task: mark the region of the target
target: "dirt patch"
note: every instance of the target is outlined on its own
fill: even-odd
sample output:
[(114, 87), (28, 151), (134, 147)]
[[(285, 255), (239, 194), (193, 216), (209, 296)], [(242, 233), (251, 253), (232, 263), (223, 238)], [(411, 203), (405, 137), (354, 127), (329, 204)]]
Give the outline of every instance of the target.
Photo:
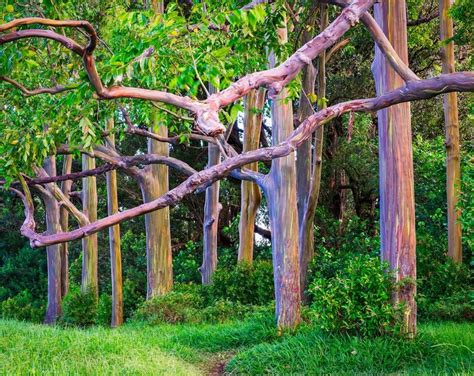
[(234, 352), (221, 352), (223, 353), (218, 353), (211, 357), (204, 366), (204, 374), (208, 376), (218, 376), (225, 375), (225, 367), (228, 362), (236, 353)]

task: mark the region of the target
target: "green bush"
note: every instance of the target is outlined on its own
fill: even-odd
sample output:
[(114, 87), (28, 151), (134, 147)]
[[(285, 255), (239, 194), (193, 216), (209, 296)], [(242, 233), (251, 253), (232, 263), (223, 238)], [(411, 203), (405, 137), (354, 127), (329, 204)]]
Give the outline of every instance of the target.
[(200, 294), (192, 291), (182, 291), (176, 290), (162, 296), (158, 296), (146, 301), (140, 305), (134, 315), (134, 319), (154, 325), (164, 323), (172, 323), (172, 324), (189, 322), (187, 323), (200, 322), (199, 314), (199, 310), (202, 306), (203, 300)]
[(69, 292), (64, 298), (62, 307), (63, 311), (60, 320), (61, 323), (67, 326), (71, 326), (86, 327), (94, 325), (96, 322), (97, 317), (98, 303), (95, 291), (91, 290), (83, 293), (78, 286), (72, 286)]
[(472, 290), (460, 291), (444, 299), (439, 299), (430, 302), (423, 298), (418, 299), (418, 310), (422, 319), (433, 321), (455, 321), (459, 322), (466, 321), (474, 321), (474, 292)]
[(99, 300), (97, 308), (96, 321), (97, 324), (105, 326), (110, 326), (111, 321), (112, 309), (112, 299), (110, 295), (106, 294), (101, 294)]
[(397, 319), (399, 310), (393, 307), (390, 300), (393, 287), (392, 276), (384, 270), (385, 265), (381, 265), (379, 258), (368, 255), (353, 255), (336, 259), (333, 254), (326, 252), (317, 257), (313, 265), (313, 277), (309, 289), (309, 295), (311, 299), (310, 316), (314, 324), (327, 331), (334, 332), (342, 332), (364, 336), (375, 336), (390, 333), (394, 333), (397, 329)]
[(28, 290), (24, 290), (15, 296), (7, 299), (2, 302), (0, 306), (0, 314), (3, 319), (13, 319), (23, 321), (41, 322), (44, 316), (45, 308), (43, 305), (39, 305), (32, 303), (33, 299), (31, 294)]
[(274, 300), (274, 285), (272, 264), (267, 261), (259, 261), (252, 264), (244, 263), (239, 263), (235, 266), (226, 268), (218, 268), (213, 277), (213, 284), (206, 289), (206, 297), (209, 302), (220, 300), (227, 300), (245, 305), (265, 305)]
[(232, 302), (228, 300), (218, 300), (211, 305), (204, 308), (200, 311), (200, 321), (210, 323), (223, 323), (232, 320), (237, 320), (245, 318), (248, 314), (252, 312), (252, 306), (248, 306), (238, 303)]

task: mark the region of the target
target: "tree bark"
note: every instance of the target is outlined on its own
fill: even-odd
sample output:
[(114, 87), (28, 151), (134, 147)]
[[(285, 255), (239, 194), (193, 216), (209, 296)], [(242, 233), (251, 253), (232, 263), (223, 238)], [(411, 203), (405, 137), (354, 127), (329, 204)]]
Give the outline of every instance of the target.
[[(315, 143), (312, 157), (311, 154), (311, 138), (305, 142), (309, 145), (306, 145), (298, 159), (305, 159), (299, 162), (304, 169), (302, 174), (304, 178), (300, 179), (298, 186), (298, 191), (300, 196), (299, 213), (299, 251), (300, 273), (300, 285), (302, 296), (306, 287), (307, 273), (309, 264), (314, 255), (314, 219), (320, 188), (321, 178), (324, 126), (320, 126), (315, 133)], [(300, 114), (300, 120), (304, 119), (312, 115), (314, 111), (310, 101), (306, 96), (314, 92), (315, 71), (311, 64), (305, 70), (304, 76), (302, 99)], [(324, 50), (318, 57), (318, 104), (319, 109), (325, 108), (326, 84), (326, 53)], [(320, 25), (321, 33), (328, 25), (327, 4), (320, 4)]]
[[(261, 202), (261, 193), (257, 184), (247, 181), (242, 181), (241, 186), (241, 213), (239, 227), (239, 238), (238, 261), (242, 261), (252, 263), (253, 261), (254, 240), (255, 230), (254, 232), (256, 214)], [(247, 94), (246, 101), (244, 125), (244, 132), (243, 151), (255, 150), (259, 148), (262, 119), (262, 113), (265, 102), (265, 90), (261, 89), (251, 91)], [(258, 171), (258, 161), (244, 167), (252, 171)]]
[[(455, 262), (462, 263), (462, 258), (461, 223), (459, 222), (460, 212), (458, 208), (458, 204), (460, 193), (460, 179), (461, 175), (460, 156), (460, 143), (458, 111), (457, 100), (457, 93), (453, 92), (444, 95), (444, 110), (446, 141), (446, 172), (448, 223), (448, 256)], [(453, 0), (439, 0), (440, 24), (440, 33), (443, 44), (449, 39), (453, 37), (453, 21), (448, 12), (453, 3)], [(441, 52), (442, 66), (442, 73), (455, 73), (454, 45), (453, 41), (443, 45)]]
[[(46, 315), (44, 320), (45, 324), (54, 324), (61, 313), (61, 302), (62, 298), (61, 279), (61, 256), (60, 245), (57, 244), (46, 247), (47, 257), (48, 291), (48, 299)], [(48, 234), (55, 234), (61, 232), (60, 217), (60, 212), (58, 203), (51, 193), (43, 194), (43, 198), (45, 206), (46, 222), (46, 226)], [(56, 176), (56, 164), (55, 157), (50, 157), (44, 161), (44, 168), (50, 176)]]
[[(415, 300), (416, 288), (416, 247), (413, 168), (410, 109), (410, 103), (403, 103), (378, 111), (379, 142), (380, 208), (381, 259), (388, 262), (396, 277), (396, 282), (402, 281), (402, 285), (394, 293), (393, 300), (395, 304), (401, 303), (405, 304), (403, 316), (403, 332), (410, 337), (416, 336), (416, 304)], [(384, 0), (374, 6), (375, 18), (399, 55), (404, 63), (408, 63), (406, 14), (406, 5), (405, 0)], [(377, 47), (373, 69), (376, 83), (377, 94), (381, 95), (404, 84)]]
[[(168, 207), (149, 213), (145, 216), (146, 232), (147, 260), (147, 299), (166, 294), (172, 289), (173, 282), (172, 259), (170, 225), (169, 208)], [(146, 168), (140, 182), (144, 202), (146, 203), (154, 200), (166, 193), (169, 189), (168, 167), (163, 165), (151, 165)], [(148, 153), (165, 156), (169, 156), (169, 148), (167, 143), (160, 142), (155, 140), (148, 139)], [(151, 131), (161, 136), (165, 137), (169, 134), (166, 126), (160, 124), (159, 113), (154, 110)]]
[[(123, 294), (122, 271), (121, 243), (120, 232), (120, 225), (116, 223), (116, 225), (109, 227), (109, 242), (110, 256), (111, 274), (112, 296), (112, 308), (111, 327), (117, 327), (123, 324)], [(119, 211), (118, 206), (117, 178), (115, 169), (106, 173), (107, 191), (107, 201), (108, 215), (113, 215)], [(114, 125), (114, 118), (107, 119), (107, 131), (112, 132)], [(113, 147), (115, 142), (113, 133), (109, 133), (108, 140), (109, 146)]]
[[(97, 234), (94, 234), (82, 239), (83, 260), (82, 261), (82, 285), (81, 287), (83, 292), (92, 289), (98, 297), (98, 241)], [(82, 195), (83, 211), (85, 215), (91, 223), (97, 221), (97, 194), (96, 177), (94, 176), (82, 178), (83, 185), (82, 190)], [(95, 159), (83, 154), (82, 157), (82, 169), (87, 171), (96, 167)]]
[[(280, 331), (296, 328), (300, 321), (300, 307), (301, 303), (300, 286), (300, 276), (298, 254), (298, 220), (296, 186), (296, 169), (295, 154), (291, 153), (284, 157), (273, 160), (271, 168), (265, 184), (265, 192), (268, 204), (270, 222), (272, 238), (272, 252), (274, 276), (277, 324)], [(272, 144), (277, 145), (284, 140), (293, 132), (293, 112), (292, 103), (288, 99), (288, 91), (285, 87), (272, 102)], [(279, 41), (283, 44), (287, 42), (287, 32), (286, 27), (278, 30)], [(275, 57), (273, 52), (270, 57), (270, 65), (275, 66)]]
[[(202, 284), (207, 285), (211, 284), (213, 275), (217, 267), (217, 244), (219, 213), (222, 207), (219, 201), (220, 182), (218, 181), (207, 188), (205, 194), (204, 220), (203, 225), (203, 261), (202, 265), (199, 269), (202, 277)], [(221, 155), (219, 149), (216, 145), (208, 143), (208, 163), (207, 167), (210, 167), (219, 164)]]
[[(69, 270), (68, 245), (70, 245), (66, 242), (61, 244), (60, 243), (61, 263), (61, 284), (62, 298), (68, 293), (69, 287)], [(69, 228), (69, 214), (65, 207), (61, 206), (60, 209), (60, 223), (62, 232), (67, 232)], [(64, 157), (62, 173), (63, 175), (71, 173), (73, 157), (72, 155), (65, 155)], [(72, 184), (72, 180), (66, 180), (61, 183), (61, 190), (66, 197), (69, 198), (69, 194), (71, 190)]]

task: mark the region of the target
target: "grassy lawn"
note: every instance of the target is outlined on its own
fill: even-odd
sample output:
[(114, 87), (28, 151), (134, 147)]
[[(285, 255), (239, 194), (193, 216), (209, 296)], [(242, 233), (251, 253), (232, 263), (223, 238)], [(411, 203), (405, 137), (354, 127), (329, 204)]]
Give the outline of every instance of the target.
[(275, 338), (272, 322), (250, 321), (219, 325), (184, 325), (151, 327), (131, 325), (115, 330), (96, 328), (86, 330), (51, 328), (43, 326), (11, 321), (0, 321), (0, 374), (15, 374), (102, 375), (106, 374), (161, 375), (182, 375), (217, 374), (227, 362), (225, 371), (231, 374), (337, 374), (385, 374), (389, 373), (420, 374), (474, 374), (474, 324), (421, 324), (419, 339), (410, 342), (386, 338), (364, 340), (352, 337), (328, 336), (307, 328), (300, 331), (297, 335)]

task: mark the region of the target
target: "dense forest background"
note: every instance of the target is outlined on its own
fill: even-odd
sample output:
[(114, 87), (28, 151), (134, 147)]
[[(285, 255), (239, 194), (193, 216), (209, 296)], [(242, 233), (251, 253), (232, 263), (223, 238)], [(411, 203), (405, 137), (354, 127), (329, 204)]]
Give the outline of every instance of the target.
[[(2, 14), (5, 20), (27, 16), (90, 20), (104, 41), (97, 60), (105, 79), (112, 83), (118, 79), (152, 86), (169, 85), (170, 89), (199, 96), (204, 94), (196, 72), (209, 84), (224, 87), (244, 72), (262, 69), (266, 66), (266, 56), (256, 54), (267, 45), (279, 46), (270, 32), (279, 22), (277, 11), (273, 17), (246, 16), (229, 10), (242, 8), (245, 2), (207, 2), (211, 19), (227, 13), (232, 21), (226, 34), (197, 28), (190, 38), (177, 39), (172, 28), (199, 22), (201, 16), (190, 2), (166, 2), (165, 27), (150, 30), (148, 21), (151, 16), (146, 2), (108, 1), (55, 2), (30, 0), (7, 5)], [(376, 114), (356, 114), (339, 117), (324, 127), (321, 187), (315, 217), (315, 257), (310, 266), (308, 304), (322, 326), (373, 333), (386, 330), (391, 321), (373, 323), (357, 316), (360, 309), (354, 294), (346, 313), (356, 324), (347, 328), (333, 319), (349, 296), (337, 295), (343, 286), (357, 285), (369, 295), (364, 297), (383, 321), (386, 307), (377, 303), (391, 291), (380, 272), (378, 142)], [(415, 181), (417, 256), (417, 298), (420, 320), (473, 320), (472, 275), (474, 229), (474, 101), (471, 93), (460, 93), (459, 110), (462, 178), (461, 183), (462, 263), (455, 263), (447, 258), (446, 160), (443, 97), (411, 103)], [(167, 303), (180, 312), (180, 306), (192, 305), (196, 296), (205, 300), (194, 304), (214, 307), (205, 313), (219, 321), (230, 315), (246, 315), (246, 306), (257, 306), (272, 310), (273, 292), (269, 222), (265, 199), (258, 211), (253, 265), (237, 265), (241, 187), (240, 181), (230, 178), (221, 181), (219, 199), (222, 206), (218, 222), (218, 265), (213, 285), (198, 293), (201, 277), (205, 196), (203, 192), (188, 196), (177, 205), (169, 208), (175, 291)], [(26, 151), (10, 140), (32, 136), (43, 127), (43, 117), (64, 127), (44, 142), (52, 144), (62, 137), (72, 143), (95, 142), (104, 126), (104, 119), (111, 114), (118, 126), (116, 146), (125, 156), (147, 152), (147, 139), (123, 134), (126, 125), (120, 112), (112, 109), (113, 103), (97, 102), (81, 81), (83, 74), (70, 63), (74, 58), (49, 47), (33, 52), (39, 56), (18, 55), (14, 64), (23, 64), (23, 71), (13, 71), (32, 87), (52, 77), (56, 80), (71, 76), (79, 82), (77, 90), (59, 97), (25, 97), (7, 83), (0, 83), (3, 120), (16, 121), (13, 127), (4, 125), (4, 149), (21, 170), (28, 163), (22, 157)], [(7, 190), (0, 193), (0, 312), (3, 317), (42, 322), (47, 300), (47, 271), (46, 254), (43, 249), (32, 249), (19, 231), (24, 218), (22, 202)], [(354, 98), (374, 97), (375, 93), (371, 69), (375, 46), (364, 27), (356, 27), (346, 34), (347, 41), (326, 64), (326, 97), (313, 99), (331, 105)], [(150, 314), (158, 309), (145, 303), (147, 291), (145, 218), (138, 217), (121, 224), (121, 237), (125, 319), (141, 317), (167, 321), (191, 321), (195, 312), (162, 317)], [(82, 325), (110, 322), (111, 289), (108, 233), (98, 233), (99, 303), (80, 294), (82, 256), (80, 240), (69, 244), (70, 292), (64, 301), (62, 321)], [(422, 79), (441, 73), (438, 1), (408, 0), (408, 45), (410, 68)], [(474, 68), (471, 30), (472, 8), (468, 1), (458, 1), (452, 13), (456, 23), (456, 71), (468, 71)], [(207, 148), (195, 143), (172, 145), (171, 154), (199, 170), (207, 164)], [(138, 206), (143, 202), (137, 182), (125, 175), (118, 174), (118, 196), (121, 210)], [(229, 122), (235, 122), (228, 142), (239, 152), (243, 150), (243, 104), (229, 108)], [(124, 100), (135, 123), (147, 124), (152, 116), (152, 105)], [(106, 176), (97, 176), (98, 218), (107, 216)], [(279, 53), (292, 53), (299, 44), (304, 28), (294, 22), (289, 31), (289, 41)], [(271, 145), (270, 106), (268, 100), (264, 106), (260, 146)], [(165, 113), (168, 129), (184, 133), (191, 125)], [(132, 64), (127, 63), (150, 46), (154, 46), (159, 54)], [(85, 136), (73, 128), (83, 113), (92, 132)], [(298, 109), (301, 82), (290, 84), (293, 108)], [(304, 6), (277, 3), (287, 11), (301, 12), (301, 17), (309, 17)], [(24, 104), (17, 118), (6, 110), (8, 101)], [(170, 172), (170, 186), (175, 186), (182, 178), (179, 173)], [(28, 158), (35, 158), (42, 153), (43, 146), (34, 146)], [(74, 158), (72, 171), (81, 171), (81, 158)], [(44, 208), (37, 202), (37, 218), (44, 218)], [(268, 171), (271, 164), (260, 162), (259, 171)], [(339, 10), (329, 7), (329, 18), (333, 19)], [(2, 60), (2, 71), (14, 69)], [(10, 47), (0, 53), (11, 57)], [(71, 191), (82, 189), (79, 180)], [(158, 69), (162, 75), (151, 75), (152, 69)], [(38, 221), (39, 230), (45, 229), (45, 223)], [(364, 284), (365, 279), (381, 283)], [(58, 156), (58, 166), (64, 157)], [(3, 162), (3, 172), (9, 167)]]

